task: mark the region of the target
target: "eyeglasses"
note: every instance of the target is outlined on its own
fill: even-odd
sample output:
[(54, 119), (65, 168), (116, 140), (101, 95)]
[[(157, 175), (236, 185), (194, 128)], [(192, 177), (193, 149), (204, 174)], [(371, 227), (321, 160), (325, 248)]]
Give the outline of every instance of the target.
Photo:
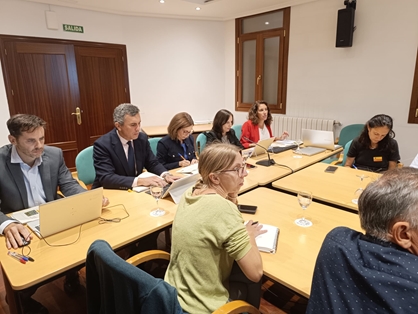
[(220, 171), (220, 173), (227, 172), (235, 171), (236, 172), (238, 176), (243, 176), (245, 174), (246, 170), (246, 164), (244, 163), (239, 167), (237, 167), (233, 169)]
[(184, 129), (180, 131), (182, 131), (182, 134), (187, 135), (191, 134), (192, 132), (193, 134), (193, 129), (189, 130), (191, 131), (185, 130)]

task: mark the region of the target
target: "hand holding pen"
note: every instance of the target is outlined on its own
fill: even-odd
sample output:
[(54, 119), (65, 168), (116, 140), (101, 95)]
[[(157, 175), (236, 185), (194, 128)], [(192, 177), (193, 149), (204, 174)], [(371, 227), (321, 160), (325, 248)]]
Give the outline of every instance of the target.
[(190, 160), (189, 162), (186, 158), (185, 160), (184, 156), (180, 153), (177, 154), (181, 157), (182, 160), (179, 162), (179, 166), (182, 167), (189, 166), (190, 164)]

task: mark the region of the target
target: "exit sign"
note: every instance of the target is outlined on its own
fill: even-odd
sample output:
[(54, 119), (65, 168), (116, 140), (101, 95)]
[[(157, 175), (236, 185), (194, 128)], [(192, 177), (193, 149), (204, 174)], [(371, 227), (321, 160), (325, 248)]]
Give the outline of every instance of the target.
[(84, 29), (83, 26), (71, 25), (67, 24), (63, 24), (63, 30), (69, 32), (84, 33)]

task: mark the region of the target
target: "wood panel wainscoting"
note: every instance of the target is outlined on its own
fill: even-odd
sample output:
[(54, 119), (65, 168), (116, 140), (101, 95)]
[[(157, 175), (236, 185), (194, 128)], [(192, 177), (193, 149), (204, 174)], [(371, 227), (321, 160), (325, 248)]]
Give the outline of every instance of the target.
[(126, 49), (126, 45), (31, 37), (0, 35), (0, 55), (10, 115), (21, 113), (34, 114), (48, 122), (45, 136), (47, 145), (56, 146), (63, 150), (65, 161), (70, 170), (75, 170), (75, 157), (83, 149), (93, 144), (96, 139), (113, 128), (113, 109), (121, 103), (130, 102), (130, 98)]

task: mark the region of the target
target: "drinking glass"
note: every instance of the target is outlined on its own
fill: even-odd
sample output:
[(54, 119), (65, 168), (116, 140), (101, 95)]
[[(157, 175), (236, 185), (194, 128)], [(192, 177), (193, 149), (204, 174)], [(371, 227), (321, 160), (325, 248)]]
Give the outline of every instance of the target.
[(364, 191), (363, 188), (358, 188), (354, 193), (353, 200), (352, 198), (352, 203), (356, 204), (357, 206), (358, 204), (358, 200), (363, 191)]
[[(302, 208), (305, 211), (312, 201), (312, 193), (308, 191), (299, 191), (297, 195), (297, 197), (299, 204)], [(295, 220), (295, 223), (299, 226), (304, 227), (308, 227), (312, 226), (312, 222), (306, 219), (303, 214), (303, 217)]]
[(163, 190), (163, 187), (159, 186), (150, 186), (150, 193), (155, 199), (157, 204), (157, 208), (152, 210), (150, 213), (151, 216), (156, 217), (162, 216), (165, 214), (165, 210), (160, 208), (158, 203), (160, 198), (161, 198)]
[(294, 151), (295, 155), (293, 155), (293, 158), (302, 158), (302, 155), (300, 155), (300, 146), (302, 143), (302, 142), (299, 138), (299, 140), (293, 142), (297, 145), (297, 147)]
[[(357, 205), (358, 204), (358, 200), (361, 194), (364, 190), (362, 187), (358, 188), (354, 193), (354, 198), (353, 196), (352, 203), (353, 203)], [(362, 183), (365, 178), (368, 178), (368, 176), (367, 176), (363, 174), (361, 175), (355, 175), (360, 178), (360, 179)]]

